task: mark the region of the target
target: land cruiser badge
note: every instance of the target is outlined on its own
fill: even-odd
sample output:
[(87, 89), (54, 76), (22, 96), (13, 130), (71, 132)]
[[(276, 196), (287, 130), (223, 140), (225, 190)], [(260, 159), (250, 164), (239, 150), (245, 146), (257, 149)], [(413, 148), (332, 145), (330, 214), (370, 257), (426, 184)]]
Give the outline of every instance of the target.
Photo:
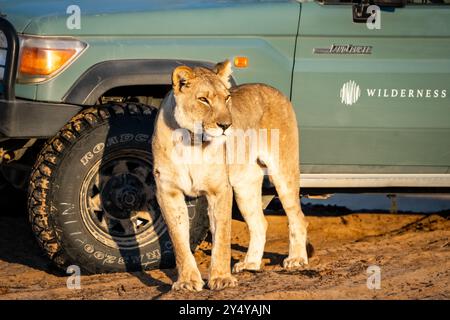
[(347, 45), (338, 45), (334, 44), (330, 46), (332, 47), (326, 48), (314, 48), (313, 51), (314, 54), (350, 54), (354, 55), (361, 54), (372, 54), (372, 46), (368, 46), (354, 45), (351, 44)]

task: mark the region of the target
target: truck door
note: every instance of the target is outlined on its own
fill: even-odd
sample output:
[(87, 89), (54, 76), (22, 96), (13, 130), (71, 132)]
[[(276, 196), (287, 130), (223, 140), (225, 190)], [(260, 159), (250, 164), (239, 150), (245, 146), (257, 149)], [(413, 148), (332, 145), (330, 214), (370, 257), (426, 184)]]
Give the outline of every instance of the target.
[(445, 173), (450, 167), (450, 0), (410, 0), (405, 7), (381, 12), (380, 29), (371, 29), (364, 23), (353, 23), (351, 3), (332, 0), (302, 3), (293, 77), (292, 98), (298, 116), (301, 138), (302, 173)]

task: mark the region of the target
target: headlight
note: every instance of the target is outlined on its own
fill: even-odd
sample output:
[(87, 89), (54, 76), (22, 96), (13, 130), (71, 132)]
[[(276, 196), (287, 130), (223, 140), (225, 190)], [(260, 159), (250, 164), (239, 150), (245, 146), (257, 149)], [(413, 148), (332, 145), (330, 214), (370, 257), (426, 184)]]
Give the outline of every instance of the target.
[(27, 36), (19, 35), (20, 43), (20, 51), (17, 81), (21, 83), (35, 83), (47, 80), (55, 76), (72, 63), (86, 48), (87, 44), (73, 38), (64, 37), (49, 37)]

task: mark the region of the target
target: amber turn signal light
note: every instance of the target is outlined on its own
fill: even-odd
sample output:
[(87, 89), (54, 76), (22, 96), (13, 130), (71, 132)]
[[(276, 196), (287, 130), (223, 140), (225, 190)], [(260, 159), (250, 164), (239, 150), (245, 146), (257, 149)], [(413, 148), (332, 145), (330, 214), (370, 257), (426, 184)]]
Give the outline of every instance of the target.
[(244, 68), (248, 67), (248, 59), (247, 57), (239, 56), (234, 58), (234, 66), (238, 68)]
[(21, 61), (20, 68), (20, 72), (25, 75), (41, 75), (46, 76), (51, 74), (58, 70), (66, 63), (75, 55), (76, 51), (75, 49), (56, 49), (34, 48), (23, 48)]
[(38, 83), (50, 79), (60, 73), (78, 57), (88, 45), (72, 37), (45, 37), (26, 35), (20, 35), (20, 56), (18, 77), (17, 79), (19, 83)]

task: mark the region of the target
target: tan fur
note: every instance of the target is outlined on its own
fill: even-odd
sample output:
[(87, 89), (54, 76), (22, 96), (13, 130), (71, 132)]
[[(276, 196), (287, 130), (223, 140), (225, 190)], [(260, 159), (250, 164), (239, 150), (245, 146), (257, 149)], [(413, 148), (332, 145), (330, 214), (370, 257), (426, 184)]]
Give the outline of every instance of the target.
[[(174, 283), (173, 288), (200, 291), (204, 284), (189, 246), (189, 217), (184, 197), (205, 195), (208, 201), (208, 212), (213, 240), (212, 257), (208, 284), (211, 289), (220, 289), (236, 285), (237, 281), (231, 274), (231, 251), (230, 247), (231, 225), (232, 190), (228, 180), (227, 167), (225, 161), (225, 141), (221, 125), (225, 127), (231, 124), (231, 115), (229, 109), (228, 75), (226, 70), (230, 67), (226, 64), (217, 66), (216, 74), (204, 68), (191, 69), (184, 66), (176, 68), (173, 73), (173, 90), (163, 102), (158, 115), (153, 142), (154, 172), (157, 188), (157, 198), (169, 230), (174, 247), (178, 272), (178, 280)], [(173, 156), (180, 147), (173, 138), (176, 130), (182, 128), (188, 129), (192, 133), (198, 133), (199, 128), (194, 127), (196, 122), (201, 122), (201, 129), (209, 135), (211, 141), (196, 145), (181, 145), (181, 151), (187, 151), (193, 154), (198, 151), (206, 155), (207, 160), (202, 163), (175, 162)]]
[[(232, 189), (235, 194), (237, 204), (249, 227), (250, 235), (249, 249), (244, 261), (237, 263), (234, 267), (235, 272), (247, 269), (256, 270), (260, 268), (264, 248), (267, 225), (262, 211), (261, 194), (263, 175), (263, 166), (267, 166), (289, 220), (290, 239), (289, 256), (284, 262), (285, 268), (293, 268), (307, 263), (306, 244), (306, 231), (307, 225), (299, 204), (299, 166), (298, 133), (295, 115), (290, 102), (276, 89), (260, 84), (251, 84), (230, 88), (231, 64), (227, 61), (217, 64), (213, 71), (207, 69), (182, 66), (175, 69), (172, 76), (173, 90), (163, 102), (158, 115), (153, 142), (154, 172), (157, 188), (157, 197), (174, 246), (179, 279), (173, 284), (173, 289), (202, 290), (203, 281), (189, 246), (189, 220), (184, 195), (194, 196), (205, 195), (208, 201), (208, 212), (213, 240), (212, 257), (208, 284), (211, 289), (220, 289), (236, 285), (236, 279), (231, 276), (230, 259)], [(225, 163), (225, 146), (229, 151), (235, 146), (230, 141), (231, 133), (246, 129), (264, 130), (278, 130), (279, 145), (279, 159), (274, 159), (270, 153), (259, 151), (253, 158), (248, 152), (246, 163)], [(206, 141), (199, 145), (181, 144), (174, 138), (174, 133), (181, 128), (187, 129), (194, 138), (200, 129), (206, 134)], [(174, 157), (180, 150), (194, 153), (199, 150), (203, 155), (203, 162), (186, 163), (174, 161)], [(269, 147), (276, 142), (269, 140)], [(196, 122), (201, 122), (201, 126), (195, 126)]]
[[(298, 128), (295, 114), (292, 106), (288, 99), (279, 91), (269, 86), (262, 84), (245, 84), (230, 89), (232, 100), (232, 124), (233, 130), (246, 130), (250, 129), (261, 130), (267, 130), (268, 142), (268, 150), (278, 146), (278, 159), (275, 159), (271, 153), (259, 150), (255, 159), (246, 164), (233, 163), (229, 164), (229, 179), (234, 191), (236, 202), (249, 228), (250, 236), (249, 248), (244, 260), (234, 266), (235, 273), (244, 270), (260, 270), (264, 248), (267, 225), (262, 208), (262, 193), (263, 169), (265, 165), (269, 170), (269, 177), (276, 189), (289, 220), (289, 256), (283, 261), (283, 266), (288, 269), (300, 267), (308, 262), (306, 247), (307, 237), (307, 224), (300, 206), (299, 193), (300, 189), (299, 148)], [(278, 141), (271, 141), (271, 130), (278, 132)], [(272, 146), (272, 142), (278, 145)]]

